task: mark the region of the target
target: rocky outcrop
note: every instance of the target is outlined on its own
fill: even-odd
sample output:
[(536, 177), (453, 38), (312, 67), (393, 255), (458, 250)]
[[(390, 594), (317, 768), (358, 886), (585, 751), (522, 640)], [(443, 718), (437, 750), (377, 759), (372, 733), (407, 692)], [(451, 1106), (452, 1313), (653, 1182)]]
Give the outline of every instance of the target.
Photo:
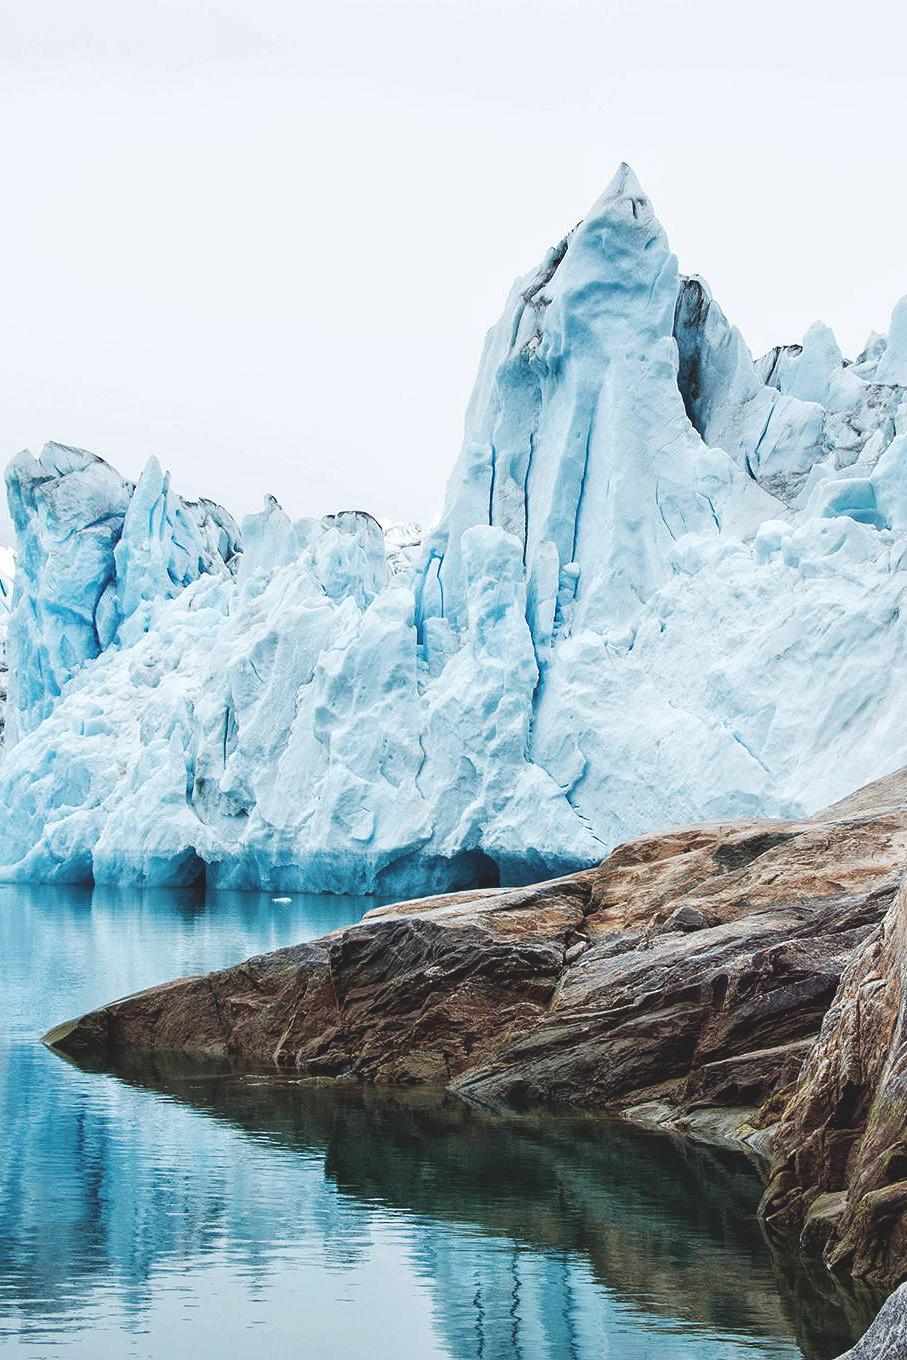
[(224, 971), (159, 986), (56, 1028), (45, 1041), (75, 1058), (114, 1065), (143, 1052), (186, 1054), (316, 1078), (447, 1086), (485, 1105), (552, 1103), (613, 1112), (715, 1141), (743, 1144), (763, 1162), (770, 1179), (764, 1210), (768, 1227), (841, 1269), (891, 1287), (907, 1268), (907, 1151), (904, 1140), (903, 964), (905, 901), (898, 885), (907, 855), (907, 778), (884, 779), (809, 822), (714, 823), (647, 836), (618, 849), (596, 869), (526, 889), (492, 889), (420, 900), (372, 911), (360, 924), (308, 944), (265, 955)]
[(343, 1077), (395, 1084), (447, 1083), (539, 1023), (549, 1005), (564, 966), (564, 955), (582, 923), (592, 880), (589, 874), (531, 890), (477, 893), (463, 903), (452, 896), (411, 904), (409, 909), (377, 913), (363, 923), (318, 941), (252, 959), (236, 968), (155, 988), (96, 1012), (47, 1036), (50, 1045), (67, 1053), (115, 1059), (123, 1050), (159, 1050), (233, 1059), (316, 1077)]
[(847, 969), (817, 1040), (807, 1057), (782, 1116), (775, 1142), (774, 1171), (762, 1206), (769, 1227), (786, 1233), (799, 1232), (803, 1246), (822, 1254), (828, 1265), (892, 1285), (907, 1274), (907, 1057), (904, 971), (907, 958), (907, 893), (902, 887), (881, 926), (862, 946)]

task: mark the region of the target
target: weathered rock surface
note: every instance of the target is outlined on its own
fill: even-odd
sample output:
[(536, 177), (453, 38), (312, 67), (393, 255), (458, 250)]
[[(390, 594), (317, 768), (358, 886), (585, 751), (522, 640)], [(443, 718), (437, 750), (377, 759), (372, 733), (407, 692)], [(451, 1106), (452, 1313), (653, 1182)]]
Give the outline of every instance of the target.
[(316, 942), (265, 955), (224, 971), (155, 987), (56, 1028), (45, 1041), (72, 1057), (115, 1065), (140, 1052), (183, 1053), (296, 1074), (391, 1084), (440, 1084), (485, 1104), (555, 1103), (609, 1111), (720, 1142), (744, 1143), (765, 1163), (771, 1179), (764, 1208), (770, 1227), (836, 1266), (890, 1287), (907, 1271), (904, 1054), (901, 1050), (905, 910), (899, 886), (907, 854), (907, 781), (903, 775), (882, 781), (812, 820), (713, 823), (651, 835), (618, 848), (600, 867), (527, 889), (496, 889), (426, 899), (375, 910), (361, 923)]
[(904, 971), (907, 958), (907, 894), (903, 885), (878, 931), (865, 941), (846, 971), (820, 1033), (801, 1070), (777, 1131), (773, 1174), (762, 1206), (767, 1225), (784, 1232), (800, 1231), (804, 1245), (823, 1255), (827, 1265), (892, 1285), (907, 1275), (907, 1057)]

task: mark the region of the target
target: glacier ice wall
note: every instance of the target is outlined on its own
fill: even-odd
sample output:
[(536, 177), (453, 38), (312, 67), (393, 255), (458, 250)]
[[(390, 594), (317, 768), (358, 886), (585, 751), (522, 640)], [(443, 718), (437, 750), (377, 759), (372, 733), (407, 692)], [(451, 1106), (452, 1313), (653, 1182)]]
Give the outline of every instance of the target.
[(431, 564), (422, 597), (422, 620), (441, 614), (457, 629), (463, 618), (461, 534), (468, 524), (491, 521), (521, 540), (531, 593), (539, 609), (538, 636), (565, 623), (630, 641), (640, 605), (668, 575), (672, 543), (685, 532), (707, 533), (726, 528), (745, 534), (774, 511), (774, 503), (752, 477), (744, 476), (724, 449), (706, 447), (687, 417), (678, 383), (678, 348), (673, 333), (680, 278), (665, 236), (631, 171), (625, 166), (587, 217), (535, 272), (515, 285), (502, 318), (488, 338), (479, 379), (467, 416), (466, 440), (449, 489), (444, 517), (427, 545)]
[(7, 496), (18, 542), (18, 565), (7, 638), (9, 663), (15, 679), (7, 722), (9, 741), (27, 733), (48, 715), (69, 678), (115, 641), (137, 636), (147, 625), (152, 601), (174, 596), (204, 571), (229, 570), (238, 549), (238, 530), (231, 516), (211, 502), (185, 503), (175, 496), (156, 459), (152, 458), (135, 488), (102, 460), (85, 451), (50, 442), (36, 460), (27, 450), (11, 460), (6, 473)]
[(13, 582), (15, 573), (15, 556), (11, 549), (0, 547), (0, 752), (5, 739), (6, 710), (8, 694), (7, 638), (9, 619), (12, 603)]
[(907, 761), (899, 701), (907, 676), (907, 303), (851, 364), (825, 325), (755, 361), (701, 279), (682, 276), (646, 195), (624, 166), (588, 215), (513, 291), (487, 339), (443, 513), (424, 540), (412, 525), (385, 534), (362, 510), (294, 522), (272, 498), (241, 529), (214, 503), (181, 501), (154, 459), (134, 488), (92, 455), (54, 445), (12, 460), (7, 479), (19, 550), (10, 632), (10, 737), (0, 767), (0, 876), (13, 879), (184, 882), (205, 875), (213, 885), (410, 894), (468, 884), (538, 878), (597, 860), (618, 840), (677, 819), (808, 812)]

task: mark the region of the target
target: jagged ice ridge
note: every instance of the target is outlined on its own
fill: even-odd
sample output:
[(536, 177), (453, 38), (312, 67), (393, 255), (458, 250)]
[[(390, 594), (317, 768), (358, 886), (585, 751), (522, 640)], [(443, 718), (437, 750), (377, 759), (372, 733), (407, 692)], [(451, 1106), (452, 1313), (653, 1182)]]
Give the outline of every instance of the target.
[(755, 361), (700, 279), (682, 277), (649, 201), (625, 165), (587, 216), (513, 291), (488, 337), (442, 517), (422, 542), (412, 525), (388, 535), (363, 511), (293, 522), (273, 499), (241, 528), (214, 502), (183, 502), (153, 458), (135, 487), (91, 454), (50, 444), (38, 459), (20, 453), (6, 475), (19, 552), (8, 640), (10, 675), (6, 750), (0, 765), (0, 878), (171, 884), (206, 876), (211, 885), (411, 894), (479, 882), (526, 881), (595, 862), (618, 841), (672, 821), (754, 814), (800, 816), (907, 762), (907, 735), (898, 704), (907, 678), (907, 299), (852, 364), (825, 325)]

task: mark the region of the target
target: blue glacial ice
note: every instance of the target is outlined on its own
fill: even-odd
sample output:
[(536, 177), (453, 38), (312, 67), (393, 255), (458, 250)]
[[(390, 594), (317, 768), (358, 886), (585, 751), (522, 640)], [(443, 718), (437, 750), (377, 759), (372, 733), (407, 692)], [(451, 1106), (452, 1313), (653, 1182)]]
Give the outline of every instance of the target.
[(597, 861), (618, 841), (665, 823), (753, 814), (802, 815), (907, 762), (907, 732), (898, 715), (907, 669), (907, 302), (851, 364), (824, 324), (756, 361), (701, 279), (682, 276), (646, 195), (625, 165), (583, 221), (513, 291), (487, 338), (442, 516), (423, 539), (412, 525), (387, 532), (362, 510), (294, 521), (272, 497), (239, 528), (214, 502), (184, 502), (153, 458), (135, 487), (93, 455), (56, 445), (14, 458), (6, 477), (17, 537), (17, 576), (8, 627), (10, 675), (6, 749), (0, 762), (0, 878), (69, 881), (183, 883), (204, 875), (212, 886), (409, 894), (555, 874)]
[(0, 547), (0, 755), (5, 738), (5, 722), (8, 687), (7, 638), (9, 619), (12, 603), (13, 584), (15, 572), (15, 556), (11, 549)]
[(156, 459), (152, 457), (135, 487), (94, 454), (50, 443), (37, 460), (26, 450), (11, 461), (6, 474), (8, 500), (17, 537), (19, 566), (7, 639), (9, 666), (14, 675), (8, 717), (8, 740), (26, 735), (49, 714), (70, 678), (114, 642), (127, 642), (145, 632), (153, 605), (179, 594), (188, 583), (213, 570), (230, 571), (238, 559), (239, 531), (231, 516), (210, 502), (186, 503), (175, 496)]

